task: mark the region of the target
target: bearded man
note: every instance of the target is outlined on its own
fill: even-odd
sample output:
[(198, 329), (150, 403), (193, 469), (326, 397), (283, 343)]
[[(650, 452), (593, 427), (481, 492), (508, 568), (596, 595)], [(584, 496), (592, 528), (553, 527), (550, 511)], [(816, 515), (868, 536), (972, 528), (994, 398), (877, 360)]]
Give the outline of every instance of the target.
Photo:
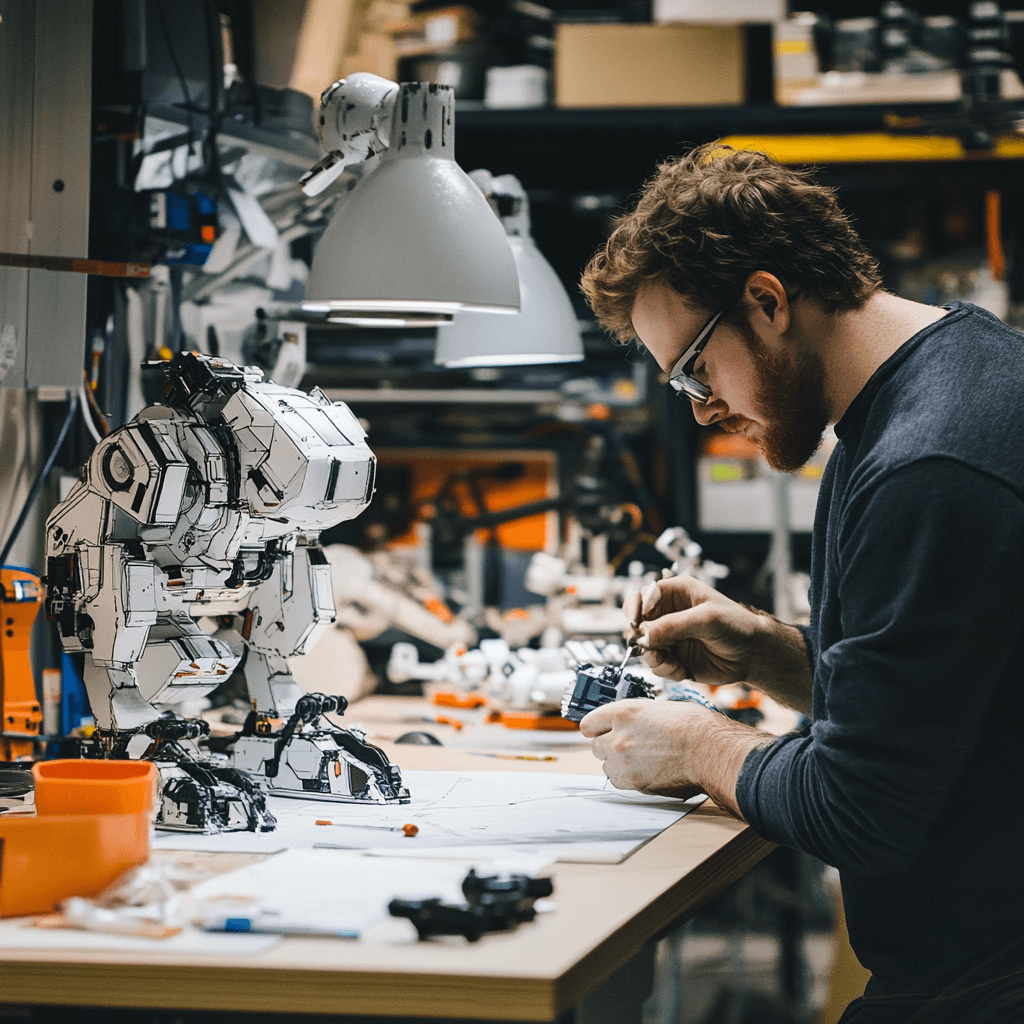
[(649, 351), (701, 424), (715, 424), (756, 440), (772, 468), (790, 472), (808, 461), (830, 422), (839, 438), (821, 483), (812, 541), (811, 624), (797, 629), (682, 576), (654, 584), (627, 606), (634, 640), (659, 676), (718, 684), (743, 681), (809, 716), (804, 733), (772, 738), (692, 703), (633, 700), (598, 707), (580, 723), (615, 786), (668, 795), (704, 791), (766, 838), (811, 854), (840, 870), (851, 945), (872, 976), (864, 995), (847, 1008), (842, 1024), (998, 1024), (1024, 1018), (1024, 454), (1020, 419), (1024, 405), (1024, 338), (982, 309), (959, 302), (940, 310), (883, 291), (879, 271), (829, 189), (765, 156), (711, 144), (663, 165), (587, 268), (581, 285), (600, 322), (621, 341), (636, 340)]

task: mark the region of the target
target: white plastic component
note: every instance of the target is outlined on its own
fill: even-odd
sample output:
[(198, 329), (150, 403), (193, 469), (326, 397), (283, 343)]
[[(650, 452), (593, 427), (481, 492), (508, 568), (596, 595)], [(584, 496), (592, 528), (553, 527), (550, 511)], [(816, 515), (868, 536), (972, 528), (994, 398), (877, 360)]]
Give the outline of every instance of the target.
[(346, 166), (362, 162), (386, 150), (389, 144), (395, 102), (400, 87), (395, 83), (368, 72), (357, 72), (333, 84), (321, 94), (319, 107), (314, 114), (314, 126), (321, 144), (328, 153), (300, 179), (299, 185), (308, 196), (318, 195), (340, 175)]

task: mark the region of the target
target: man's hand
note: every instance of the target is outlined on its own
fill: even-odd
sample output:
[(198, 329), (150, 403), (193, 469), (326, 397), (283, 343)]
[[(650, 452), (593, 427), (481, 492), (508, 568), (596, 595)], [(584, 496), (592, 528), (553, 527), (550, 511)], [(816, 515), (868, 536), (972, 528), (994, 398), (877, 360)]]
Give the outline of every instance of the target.
[(580, 722), (580, 732), (588, 738), (593, 738), (592, 751), (604, 764), (605, 773), (616, 788), (686, 798), (704, 790), (689, 776), (684, 767), (687, 727), (695, 711), (709, 715), (714, 714), (694, 703), (629, 699), (606, 704), (587, 714)]
[(581, 734), (593, 739), (592, 751), (604, 764), (605, 773), (616, 788), (683, 798), (705, 791), (722, 807), (741, 817), (735, 795), (736, 782), (744, 761), (751, 750), (772, 743), (775, 738), (735, 722), (694, 702), (630, 699), (604, 705), (587, 714), (580, 723)]
[(656, 581), (640, 592), (628, 596), (623, 607), (631, 626), (626, 638), (644, 649), (644, 660), (658, 676), (675, 680), (690, 678), (712, 685), (746, 682), (766, 691), (778, 701), (809, 714), (811, 709), (811, 677), (805, 644), (799, 632), (768, 615), (739, 604), (692, 577), (678, 576)]

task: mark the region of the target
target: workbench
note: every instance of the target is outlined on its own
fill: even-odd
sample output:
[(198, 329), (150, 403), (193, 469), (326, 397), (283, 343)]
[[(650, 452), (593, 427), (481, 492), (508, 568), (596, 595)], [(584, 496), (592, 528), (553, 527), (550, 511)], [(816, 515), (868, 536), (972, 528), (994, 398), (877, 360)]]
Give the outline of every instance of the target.
[[(577, 1024), (638, 1021), (653, 978), (654, 942), (743, 875), (774, 847), (709, 800), (647, 843), (619, 865), (562, 863), (551, 866), (557, 910), (509, 932), (487, 935), (472, 945), (459, 937), (420, 942), (288, 937), (261, 955), (241, 961), (238, 957), (204, 958), (155, 952), (0, 951), (0, 1004), (121, 1007), (434, 1018), (499, 1021), (573, 1021)], [(374, 735), (370, 734), (403, 769), (600, 772), (600, 765), (585, 748), (567, 751), (554, 762), (490, 759), (446, 746), (396, 746)], [(402, 698), (373, 698), (350, 709), (347, 720), (378, 721), (384, 734), (390, 707), (402, 718), (422, 704)], [(315, 884), (344, 884), (340, 879), (324, 879)], [(446, 727), (430, 727), (442, 737)]]

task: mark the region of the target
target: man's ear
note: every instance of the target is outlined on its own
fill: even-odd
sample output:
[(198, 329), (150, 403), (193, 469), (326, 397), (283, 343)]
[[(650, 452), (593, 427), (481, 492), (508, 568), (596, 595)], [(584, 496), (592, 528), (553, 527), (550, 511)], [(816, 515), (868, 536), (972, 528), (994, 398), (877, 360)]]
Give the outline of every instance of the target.
[(756, 271), (748, 278), (744, 292), (745, 305), (749, 308), (751, 321), (761, 320), (761, 325), (779, 335), (783, 334), (790, 328), (791, 316), (790, 304), (785, 289), (777, 277), (767, 271)]

